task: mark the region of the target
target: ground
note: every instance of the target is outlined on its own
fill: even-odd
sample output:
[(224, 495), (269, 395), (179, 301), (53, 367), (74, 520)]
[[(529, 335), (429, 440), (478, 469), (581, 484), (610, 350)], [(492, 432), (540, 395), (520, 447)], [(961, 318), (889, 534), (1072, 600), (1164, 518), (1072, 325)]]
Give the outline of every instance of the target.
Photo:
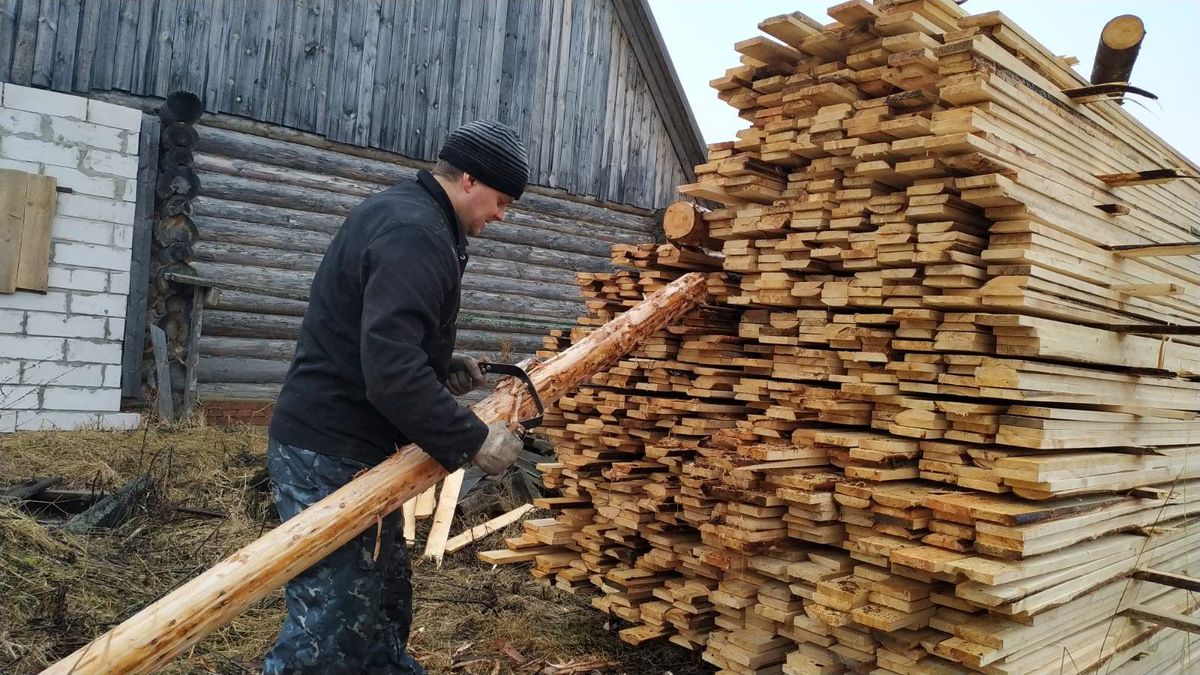
[[(113, 529), (85, 536), (70, 535), (0, 502), (0, 664), (0, 673), (34, 674), (278, 524), (268, 492), (251, 481), (263, 467), (266, 439), (261, 429), (194, 427), (149, 427), (128, 431), (41, 432), (0, 435), (0, 486), (35, 477), (64, 476), (64, 487), (113, 489), (148, 471), (156, 483), (155, 495), (130, 520)], [(696, 655), (668, 644), (631, 648), (616, 637), (622, 625), (590, 607), (588, 595), (575, 596), (537, 584), (524, 565), (495, 567), (476, 561), (475, 550), (502, 546), (498, 534), (449, 557), (441, 570), (429, 563), (416, 562), (414, 576), (416, 614), (409, 648), (431, 673), (675, 673), (711, 673)], [(174, 661), (162, 673), (252, 673), (273, 641), (283, 617), (282, 593), (277, 591)], [(454, 532), (475, 522), (457, 523)], [(519, 523), (506, 534), (519, 532)]]

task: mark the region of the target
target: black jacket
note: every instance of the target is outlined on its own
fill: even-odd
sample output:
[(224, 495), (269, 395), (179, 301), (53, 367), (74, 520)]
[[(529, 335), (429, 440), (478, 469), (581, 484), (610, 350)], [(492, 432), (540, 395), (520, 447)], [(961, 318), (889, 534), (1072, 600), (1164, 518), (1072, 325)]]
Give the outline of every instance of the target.
[(279, 442), (377, 465), (398, 447), (413, 441), (451, 472), (471, 459), (487, 435), (487, 426), (470, 410), (459, 406), (445, 386), (455, 339), (462, 273), (468, 260), (465, 238), (446, 193), (427, 171), (420, 171), (416, 180), (401, 183), (370, 197), (352, 211), (332, 241), (313, 280), (308, 308), (302, 323), (295, 355), (277, 402), (268, 432)]

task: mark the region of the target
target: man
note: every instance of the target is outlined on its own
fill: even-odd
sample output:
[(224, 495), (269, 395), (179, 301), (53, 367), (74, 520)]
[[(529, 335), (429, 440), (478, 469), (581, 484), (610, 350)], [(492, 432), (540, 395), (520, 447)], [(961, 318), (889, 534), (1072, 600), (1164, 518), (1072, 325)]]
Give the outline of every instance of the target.
[[(351, 212), (332, 241), (315, 276), (294, 359), (277, 402), (269, 431), (268, 466), (277, 507), (284, 521), (333, 492), (362, 471), (379, 463), (398, 447), (414, 442), (451, 472), (470, 461), (489, 474), (498, 475), (515, 461), (523, 444), (501, 423), (487, 425), (454, 399), (486, 381), (473, 358), (453, 353), (462, 274), (468, 260), (466, 237), (479, 234), (490, 220), (503, 221), (506, 207), (523, 194), (528, 174), (526, 152), (513, 130), (496, 122), (477, 120), (449, 134), (434, 169), (368, 198)], [(412, 611), (410, 569), (399, 511), (292, 580), (286, 590), (288, 614), (277, 642), (265, 659), (265, 673), (424, 673), (406, 651)]]

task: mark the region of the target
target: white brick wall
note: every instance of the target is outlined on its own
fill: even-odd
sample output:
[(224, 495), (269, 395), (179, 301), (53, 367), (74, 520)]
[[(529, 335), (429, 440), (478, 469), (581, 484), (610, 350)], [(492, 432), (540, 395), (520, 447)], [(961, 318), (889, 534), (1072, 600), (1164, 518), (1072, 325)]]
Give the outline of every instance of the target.
[(59, 194), (52, 229), (48, 293), (0, 294), (0, 431), (137, 426), (140, 415), (120, 412), (120, 363), (129, 280), (140, 111), (66, 94), (4, 84), (0, 88), (0, 167), (55, 176), (60, 187), (71, 188), (75, 194)]

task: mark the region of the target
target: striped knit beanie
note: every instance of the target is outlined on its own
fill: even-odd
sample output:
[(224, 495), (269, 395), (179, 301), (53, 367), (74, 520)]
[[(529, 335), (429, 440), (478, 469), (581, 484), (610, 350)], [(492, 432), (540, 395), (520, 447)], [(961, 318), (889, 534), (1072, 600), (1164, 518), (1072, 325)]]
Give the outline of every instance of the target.
[(441, 149), (438, 157), (495, 189), (518, 199), (524, 191), (528, 178), (528, 162), (526, 150), (513, 130), (504, 124), (489, 120), (478, 120), (466, 124), (451, 132)]

